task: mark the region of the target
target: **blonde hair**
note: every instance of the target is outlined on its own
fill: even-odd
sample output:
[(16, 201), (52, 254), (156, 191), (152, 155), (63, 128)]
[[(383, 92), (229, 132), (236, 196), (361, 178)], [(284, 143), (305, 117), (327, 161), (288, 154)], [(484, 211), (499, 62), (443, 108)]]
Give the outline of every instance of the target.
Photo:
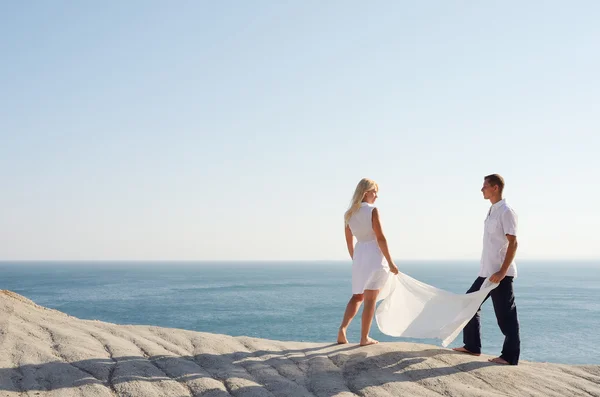
[(357, 185), (353, 195), (349, 209), (345, 212), (344, 216), (345, 224), (349, 224), (348, 223), (350, 219), (359, 209), (366, 193), (372, 190), (378, 190), (378, 186), (376, 182), (372, 180), (367, 178), (362, 178)]

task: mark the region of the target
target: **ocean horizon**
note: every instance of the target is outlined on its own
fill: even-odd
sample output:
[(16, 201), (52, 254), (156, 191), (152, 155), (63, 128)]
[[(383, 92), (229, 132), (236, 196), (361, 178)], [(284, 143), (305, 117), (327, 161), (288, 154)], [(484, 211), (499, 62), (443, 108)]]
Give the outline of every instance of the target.
[[(39, 304), (79, 318), (99, 320), (119, 324), (136, 324), (185, 329), (196, 331), (288, 341), (333, 342), (347, 302), (351, 295), (351, 261), (334, 261), (0, 261), (0, 288), (16, 292)], [(600, 261), (588, 260), (562, 261), (518, 260), (518, 277), (515, 281), (516, 302), (521, 326), (522, 360), (574, 364), (600, 364), (597, 354), (600, 340)], [(464, 293), (476, 277), (479, 267), (477, 261), (456, 261), (398, 260), (400, 271), (428, 284), (456, 293)], [(482, 325), (483, 353), (497, 355), (501, 350), (503, 336), (497, 326), (491, 302), (487, 300), (482, 309)], [(440, 340), (391, 337), (381, 334), (374, 320), (371, 336), (383, 342), (396, 341), (419, 342), (440, 345)], [(349, 327), (348, 336), (351, 343), (359, 342), (360, 312)], [(450, 346), (461, 346), (461, 335)]]

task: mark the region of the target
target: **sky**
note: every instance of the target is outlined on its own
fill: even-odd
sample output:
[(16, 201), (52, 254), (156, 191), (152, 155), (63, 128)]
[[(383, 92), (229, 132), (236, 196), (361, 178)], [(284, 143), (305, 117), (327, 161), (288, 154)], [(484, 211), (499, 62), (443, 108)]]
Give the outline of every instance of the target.
[(1, 2), (0, 16), (0, 260), (349, 260), (343, 233), (343, 216), (358, 180), (366, 176), (380, 183), (378, 206), (392, 256), (400, 260), (476, 260), (480, 257), (484, 218), (490, 205), (479, 192), (485, 175), (498, 172), (506, 179), (505, 198), (519, 216), (518, 259), (581, 260), (600, 259), (600, 75), (600, 2), (402, 1), (222, 1)]

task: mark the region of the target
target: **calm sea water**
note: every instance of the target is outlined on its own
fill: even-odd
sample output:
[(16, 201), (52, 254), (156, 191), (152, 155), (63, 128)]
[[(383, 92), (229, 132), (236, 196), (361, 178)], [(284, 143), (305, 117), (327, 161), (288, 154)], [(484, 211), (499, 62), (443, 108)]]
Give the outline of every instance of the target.
[[(50, 307), (83, 319), (95, 319), (120, 324), (143, 324), (233, 335), (245, 335), (269, 339), (320, 342), (333, 342), (351, 290), (351, 262), (216, 262), (212, 263), (148, 262), (103, 263), (99, 262), (64, 263), (56, 262), (22, 263), (0, 262), (0, 289), (9, 289), (25, 296), (43, 306)], [(515, 282), (516, 297), (521, 326), (522, 359), (526, 360), (576, 364), (600, 364), (600, 262), (523, 262), (519, 262), (519, 277)], [(477, 275), (477, 262), (399, 262), (401, 271), (431, 285), (457, 293), (464, 293)], [(486, 301), (482, 314), (483, 353), (500, 354), (503, 338), (496, 324), (491, 301)], [(374, 323), (372, 336), (382, 341), (415, 341), (440, 345), (438, 340), (394, 338), (381, 334)], [(359, 337), (360, 313), (349, 328), (349, 340), (356, 343)], [(459, 336), (451, 346), (461, 345)]]

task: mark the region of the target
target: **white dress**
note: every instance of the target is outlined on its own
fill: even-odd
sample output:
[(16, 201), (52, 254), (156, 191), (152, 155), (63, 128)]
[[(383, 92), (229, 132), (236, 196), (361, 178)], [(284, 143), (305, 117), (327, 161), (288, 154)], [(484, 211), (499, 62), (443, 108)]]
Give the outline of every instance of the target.
[(352, 294), (361, 294), (366, 290), (376, 290), (380, 289), (385, 285), (389, 275), (389, 266), (378, 245), (372, 225), (372, 212), (375, 207), (371, 204), (362, 202), (360, 209), (350, 218), (348, 224), (353, 234), (357, 240), (354, 250), (352, 270)]

